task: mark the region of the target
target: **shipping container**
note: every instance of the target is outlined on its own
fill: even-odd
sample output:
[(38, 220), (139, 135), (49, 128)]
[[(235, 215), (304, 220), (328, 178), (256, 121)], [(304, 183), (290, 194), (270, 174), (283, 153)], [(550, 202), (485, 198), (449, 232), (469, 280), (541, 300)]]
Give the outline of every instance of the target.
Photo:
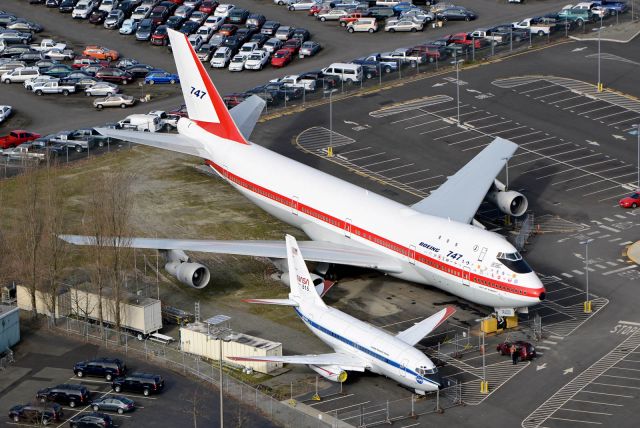
[[(60, 296), (64, 295), (68, 291), (65, 287), (58, 290), (58, 299), (56, 299), (55, 308), (52, 308), (53, 304), (50, 299), (51, 294), (36, 289), (36, 310), (38, 314), (42, 314), (51, 317), (55, 312), (55, 318), (58, 318), (69, 315), (69, 312), (61, 308), (61, 300)], [(18, 308), (27, 311), (32, 311), (31, 291), (25, 285), (18, 284), (16, 288), (16, 296)]]
[[(223, 360), (235, 365), (239, 363), (228, 359), (229, 356), (236, 357), (249, 356), (253, 357), (260, 356), (282, 356), (282, 344), (240, 333), (232, 332), (226, 332), (223, 340), (218, 339), (215, 330), (204, 323), (198, 322), (180, 328), (181, 349), (186, 352), (204, 357), (213, 360), (219, 360), (221, 344)], [(241, 365), (251, 368), (255, 371), (268, 374), (278, 369), (282, 368), (283, 364), (278, 362), (243, 361)]]

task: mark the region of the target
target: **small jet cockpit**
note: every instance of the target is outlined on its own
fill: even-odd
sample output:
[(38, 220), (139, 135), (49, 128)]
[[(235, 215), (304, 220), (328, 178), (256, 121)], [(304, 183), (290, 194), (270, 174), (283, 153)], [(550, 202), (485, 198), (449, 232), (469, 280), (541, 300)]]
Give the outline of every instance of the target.
[(517, 252), (509, 253), (499, 252), (496, 257), (498, 261), (499, 261), (509, 269), (514, 272), (520, 274), (524, 274), (529, 273), (533, 271), (527, 263), (522, 257), (520, 253), (516, 251)]

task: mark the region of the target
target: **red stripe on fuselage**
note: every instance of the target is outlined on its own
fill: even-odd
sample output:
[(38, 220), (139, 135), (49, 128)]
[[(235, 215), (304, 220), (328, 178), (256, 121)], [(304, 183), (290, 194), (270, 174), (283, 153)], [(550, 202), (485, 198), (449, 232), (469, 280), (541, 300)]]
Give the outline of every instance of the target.
[(539, 298), (541, 294), (545, 292), (545, 288), (533, 289), (517, 285), (472, 273), (430, 257), (361, 228), (304, 204), (246, 180), (232, 173), (211, 161), (204, 161), (229, 181), (238, 185), (256, 194), (272, 200), (290, 208), (343, 230), (348, 231), (352, 234), (402, 255), (409, 257), (411, 255), (413, 259), (432, 268), (440, 271), (492, 289), (524, 297)]

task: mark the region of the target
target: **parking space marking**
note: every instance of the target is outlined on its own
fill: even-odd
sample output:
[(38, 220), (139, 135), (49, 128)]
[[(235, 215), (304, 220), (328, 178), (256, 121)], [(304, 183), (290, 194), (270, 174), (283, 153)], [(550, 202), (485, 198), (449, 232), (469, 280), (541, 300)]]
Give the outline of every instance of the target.
[(533, 92), (540, 90), (556, 87), (558, 85), (552, 84), (538, 88), (536, 88), (529, 90), (518, 92), (521, 94), (525, 94)]
[(347, 394), (337, 397), (326, 400), (320, 402), (309, 404), (310, 407), (317, 405), (323, 404), (329, 402), (346, 398), (356, 395), (352, 393), (353, 394)]
[(403, 168), (406, 168), (414, 165), (414, 163), (408, 163), (410, 164), (406, 164), (378, 171), (375, 172), (379, 174), (381, 173), (390, 171)]
[(617, 106), (612, 105), (609, 105), (602, 107), (579, 113), (577, 114), (582, 115), (584, 115), (597, 111), (605, 109), (613, 108), (617, 108)]
[(360, 167), (367, 168), (384, 163), (398, 161), (396, 160), (400, 160), (400, 158), (391, 158), (393, 159), (388, 159), (381, 161), (365, 165), (363, 165)]
[(340, 154), (342, 155), (345, 155), (361, 151), (371, 149), (371, 147), (369, 146), (361, 148), (360, 148), (347, 151), (343, 152), (341, 150)]
[(623, 405), (621, 404), (608, 403), (591, 401), (587, 400), (583, 400), (577, 399), (573, 398), (575, 399), (571, 399), (568, 401), (582, 402), (592, 404), (603, 405), (608, 406), (623, 407)]
[(595, 120), (599, 120), (610, 117), (622, 114), (634, 113), (627, 110), (623, 110), (623, 111), (618, 112), (595, 118), (592, 119)]
[(422, 132), (418, 135), (423, 135), (438, 131), (444, 129), (451, 127), (453, 125), (448, 125), (446, 126), (445, 126), (438, 128), (423, 132)]
[(405, 130), (411, 129), (417, 127), (422, 126), (441, 121), (441, 119), (435, 119), (437, 120), (426, 121), (428, 122), (423, 122), (413, 125), (405, 127)]
[(479, 121), (497, 117), (499, 116), (494, 114), (489, 114), (489, 115), (482, 118), (471, 120), (466, 121), (463, 123), (468, 124), (473, 123)]
[(386, 152), (379, 152), (381, 153), (376, 153), (364, 156), (358, 158), (350, 159), (351, 162), (354, 162), (360, 160), (369, 158), (386, 154)]
[(567, 110), (578, 107), (586, 105), (601, 102), (598, 100), (592, 100), (590, 101), (578, 104), (563, 108), (563, 110)]
[(611, 413), (602, 412), (598, 412), (582, 410), (572, 409), (563, 408), (560, 410), (565, 411), (579, 412), (584, 413), (597, 414), (609, 416), (613, 416), (612, 415)]
[(602, 423), (600, 422), (590, 421), (586, 421), (573, 419), (565, 418), (554, 417), (550, 417), (546, 419), (559, 420), (564, 421), (581, 423), (592, 424), (597, 424), (602, 425)]
[(390, 178), (393, 180), (403, 177), (415, 174), (429, 171), (430, 169), (427, 168), (422, 170), (414, 171), (400, 175), (392, 177)]
[(562, 93), (571, 92), (570, 90), (566, 89), (553, 93), (544, 95), (532, 98), (535, 100), (541, 99), (544, 98), (551, 96), (557, 95)]

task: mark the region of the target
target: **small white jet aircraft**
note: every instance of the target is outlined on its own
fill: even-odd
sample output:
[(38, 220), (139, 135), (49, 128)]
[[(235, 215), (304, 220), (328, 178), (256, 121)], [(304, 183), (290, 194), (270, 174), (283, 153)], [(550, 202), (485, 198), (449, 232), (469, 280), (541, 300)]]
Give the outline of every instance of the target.
[[(229, 111), (184, 34), (169, 29), (171, 44), (189, 117), (180, 119), (177, 125), (178, 134), (162, 134), (97, 128), (102, 135), (203, 158), (210, 169), (258, 206), (279, 219), (304, 231), (312, 240), (299, 243), (308, 261), (372, 268), (404, 280), (431, 285), (473, 302), (494, 308), (503, 315), (513, 315), (516, 309), (525, 310), (545, 299), (545, 290), (539, 278), (510, 243), (500, 235), (472, 225), (476, 211), (485, 198), (495, 204), (505, 213), (520, 215), (526, 210), (526, 198), (517, 192), (505, 190), (496, 178), (518, 145), (498, 137), (429, 196), (410, 207), (388, 199), (250, 142), (249, 138), (266, 102), (254, 95)], [(166, 269), (190, 287), (201, 288), (207, 285), (210, 275), (206, 266), (190, 262), (184, 251), (220, 253), (266, 257), (280, 262), (287, 257), (283, 241), (233, 241), (133, 238), (127, 242), (131, 247), (163, 250), (167, 256)], [(77, 245), (92, 245), (95, 238), (67, 235), (60, 238)]]
[(290, 292), (288, 299), (250, 299), (245, 301), (253, 303), (292, 306), (298, 315), (311, 331), (324, 342), (335, 350), (334, 353), (315, 355), (281, 356), (237, 356), (228, 358), (238, 361), (259, 361), (306, 365), (327, 379), (343, 383), (347, 377), (346, 371), (369, 371), (389, 377), (419, 394), (437, 390), (441, 384), (436, 367), (431, 360), (413, 346), (439, 326), (454, 313), (455, 309), (448, 307), (394, 336), (382, 330), (326, 305), (312, 284), (310, 275), (295, 238), (286, 235), (286, 248), (289, 272)]

